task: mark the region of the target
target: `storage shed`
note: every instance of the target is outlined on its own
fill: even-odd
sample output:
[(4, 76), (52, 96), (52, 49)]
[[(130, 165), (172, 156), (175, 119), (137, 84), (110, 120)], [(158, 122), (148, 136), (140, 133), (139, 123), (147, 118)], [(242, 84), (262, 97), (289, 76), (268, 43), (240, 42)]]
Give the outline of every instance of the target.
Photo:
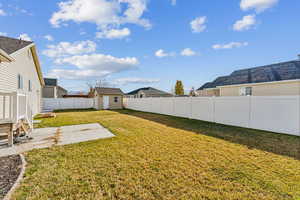
[(118, 109), (122, 109), (123, 107), (123, 96), (124, 94), (120, 88), (112, 88), (100, 87), (96, 87), (95, 90), (95, 97), (94, 97), (96, 100), (96, 108), (99, 110)]

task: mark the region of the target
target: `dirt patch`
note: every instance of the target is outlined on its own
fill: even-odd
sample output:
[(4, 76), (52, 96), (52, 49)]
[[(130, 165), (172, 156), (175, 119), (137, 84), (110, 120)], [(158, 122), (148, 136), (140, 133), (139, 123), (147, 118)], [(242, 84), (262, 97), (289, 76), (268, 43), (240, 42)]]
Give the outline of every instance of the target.
[(0, 160), (0, 200), (4, 198), (4, 197), (11, 188), (17, 179), (21, 171), (22, 165), (22, 161), (20, 156), (18, 155), (12, 155), (14, 156), (1, 157)]
[(62, 129), (58, 128), (53, 138), (54, 139), (54, 143), (57, 145), (60, 139), (61, 135), (61, 130)]

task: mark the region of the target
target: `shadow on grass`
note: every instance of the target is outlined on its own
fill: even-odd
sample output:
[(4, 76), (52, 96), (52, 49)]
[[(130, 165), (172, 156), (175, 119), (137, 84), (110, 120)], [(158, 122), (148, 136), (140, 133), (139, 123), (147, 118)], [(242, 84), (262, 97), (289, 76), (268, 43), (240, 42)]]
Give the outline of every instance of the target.
[(69, 109), (59, 110), (55, 110), (52, 112), (56, 113), (60, 113), (75, 112), (85, 112), (98, 111), (96, 109), (92, 108), (88, 109)]
[(270, 132), (244, 128), (237, 127), (225, 125), (202, 121), (171, 116), (162, 115), (158, 114), (129, 110), (117, 110), (116, 112), (141, 118), (165, 125), (169, 127), (190, 131), (197, 133), (225, 140), (230, 142), (239, 144), (247, 146), (250, 149), (257, 149), (269, 152), (280, 155), (287, 156), (291, 157), (295, 159), (300, 160), (300, 137), (274, 133)]

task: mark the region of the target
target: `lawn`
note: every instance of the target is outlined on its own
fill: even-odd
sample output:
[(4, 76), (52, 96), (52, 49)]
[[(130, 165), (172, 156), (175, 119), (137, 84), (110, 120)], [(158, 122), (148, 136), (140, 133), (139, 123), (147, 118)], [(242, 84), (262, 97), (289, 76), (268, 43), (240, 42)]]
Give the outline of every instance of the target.
[(120, 111), (90, 111), (58, 112), (56, 119), (44, 119), (40, 125), (42, 127), (57, 126), (97, 122), (112, 131), (117, 137), (108, 139), (32, 151), (26, 154), (26, 159), (28, 163), (24, 180), (14, 195), (14, 199), (116, 199), (143, 199), (147, 200), (156, 199), (222, 199), (226, 200), (235, 199), (295, 199), (300, 200), (300, 138), (286, 135), (214, 124), (200, 121), (147, 113), (125, 110)]

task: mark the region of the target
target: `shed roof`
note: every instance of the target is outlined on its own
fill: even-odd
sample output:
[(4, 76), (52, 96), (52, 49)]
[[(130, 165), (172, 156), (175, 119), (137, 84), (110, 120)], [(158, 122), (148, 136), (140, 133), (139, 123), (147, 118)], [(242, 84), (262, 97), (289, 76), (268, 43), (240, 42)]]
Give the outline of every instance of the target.
[(96, 90), (98, 94), (103, 95), (122, 95), (124, 94), (120, 88), (112, 88), (100, 87), (96, 87), (95, 90)]

